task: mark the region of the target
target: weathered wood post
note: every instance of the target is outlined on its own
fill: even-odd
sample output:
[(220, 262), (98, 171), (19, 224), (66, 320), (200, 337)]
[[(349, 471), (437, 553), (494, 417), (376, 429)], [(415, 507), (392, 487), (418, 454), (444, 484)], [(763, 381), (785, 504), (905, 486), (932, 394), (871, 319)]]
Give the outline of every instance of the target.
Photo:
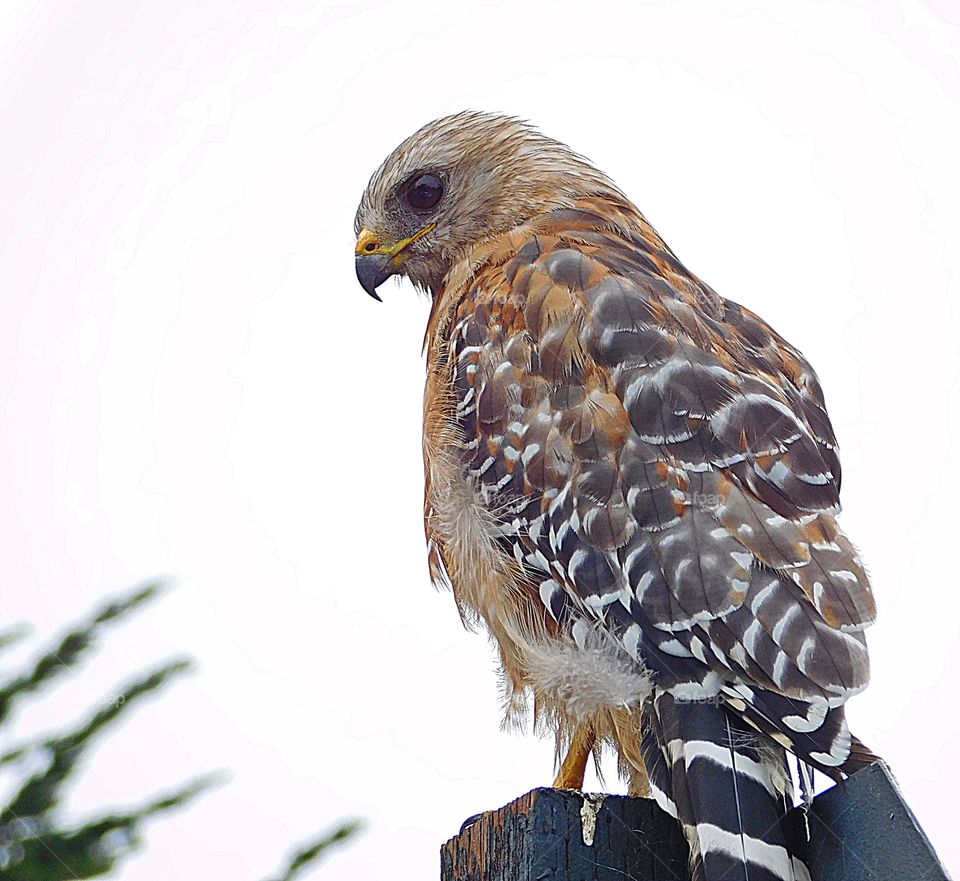
[[(687, 848), (675, 820), (660, 810), (652, 800), (587, 794), (567, 790), (536, 789), (498, 810), (487, 812), (467, 821), (459, 833), (441, 848), (441, 881), (678, 881), (688, 881)], [(805, 816), (798, 810), (791, 813), (789, 824), (794, 836), (802, 840), (809, 828), (808, 860), (814, 881), (950, 881), (947, 874), (886, 769), (878, 763), (860, 771), (845, 782), (819, 795)]]

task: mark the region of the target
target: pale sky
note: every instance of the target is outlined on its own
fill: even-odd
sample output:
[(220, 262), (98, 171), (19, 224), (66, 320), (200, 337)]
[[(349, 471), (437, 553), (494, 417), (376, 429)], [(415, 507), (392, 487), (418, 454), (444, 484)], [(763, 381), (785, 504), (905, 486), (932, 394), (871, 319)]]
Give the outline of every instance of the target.
[(960, 789), (960, 722), (954, 673), (960, 666), (960, 597), (954, 563), (960, 478), (957, 243), (960, 239), (960, 14), (951, 0), (771, 3), (754, 0), (653, 2), (323, 3), (288, 0), (5, 2), (0, 8), (0, 298), (0, 403), (0, 608), (3, 622), (30, 620), (42, 635), (60, 629), (104, 597), (157, 575), (178, 586), (152, 610), (114, 632), (88, 668), (19, 719), (16, 736), (67, 723), (139, 670), (180, 652), (197, 658), (199, 671), (137, 714), (92, 757), (69, 810), (135, 802), (197, 772), (227, 767), (233, 780), (183, 813), (150, 826), (145, 850), (127, 864), (123, 879), (263, 878), (290, 845), (345, 815), (366, 818), (367, 832), (314, 876), (374, 881), (438, 878), (438, 848), (468, 817), (552, 780), (552, 744), (501, 728), (494, 658), (482, 635), (464, 633), (451, 598), (430, 588), (422, 535), (420, 433), (425, 303), (408, 285), (384, 285), (382, 306), (364, 295), (353, 276), (353, 212), (370, 173), (399, 140), (431, 118), (466, 107), (520, 114), (590, 158), (632, 197), (684, 262), (722, 294), (757, 311), (807, 355), (819, 373), (842, 448), (844, 525), (868, 562), (881, 615), (870, 635), (874, 684), (849, 706), (853, 731), (888, 760), (915, 812), (952, 872), (960, 873), (954, 794)]

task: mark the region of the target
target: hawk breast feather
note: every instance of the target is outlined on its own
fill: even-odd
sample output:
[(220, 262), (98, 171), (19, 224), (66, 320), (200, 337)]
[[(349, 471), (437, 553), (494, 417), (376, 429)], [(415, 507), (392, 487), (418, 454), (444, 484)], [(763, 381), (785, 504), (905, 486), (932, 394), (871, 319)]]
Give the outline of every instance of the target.
[(444, 386), (449, 449), (487, 515), (504, 558), (523, 572), (554, 628), (571, 628), (580, 621), (608, 634), (674, 696), (717, 697), (746, 720), (827, 771), (845, 762), (852, 747), (839, 705), (867, 684), (868, 662), (862, 631), (876, 614), (867, 577), (852, 545), (838, 528), (840, 469), (834, 435), (816, 376), (801, 354), (751, 312), (721, 297), (685, 270), (652, 229), (609, 200), (596, 199), (550, 213), (479, 248), (451, 274), (436, 298), (428, 332), (431, 372)]

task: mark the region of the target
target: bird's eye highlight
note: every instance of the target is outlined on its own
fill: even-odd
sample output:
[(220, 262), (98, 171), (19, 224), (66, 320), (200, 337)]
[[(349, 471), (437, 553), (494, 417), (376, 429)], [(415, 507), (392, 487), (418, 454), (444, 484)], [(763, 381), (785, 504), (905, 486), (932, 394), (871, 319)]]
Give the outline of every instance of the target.
[(443, 196), (444, 186), (440, 178), (433, 174), (421, 174), (413, 179), (406, 189), (405, 198), (409, 205), (416, 211), (426, 211), (435, 207)]

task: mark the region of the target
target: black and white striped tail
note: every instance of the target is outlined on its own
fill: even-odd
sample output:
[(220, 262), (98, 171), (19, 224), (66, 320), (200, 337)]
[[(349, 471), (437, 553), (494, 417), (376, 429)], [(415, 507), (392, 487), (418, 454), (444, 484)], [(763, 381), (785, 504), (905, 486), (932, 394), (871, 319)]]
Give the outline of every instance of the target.
[(719, 703), (680, 702), (658, 688), (646, 708), (644, 723), (643, 753), (655, 798), (665, 810), (678, 817), (690, 846), (693, 881), (809, 881), (810, 876), (800, 856), (789, 851), (782, 825), (783, 816), (793, 806), (791, 781), (784, 751), (774, 743), (761, 743), (755, 734)]

